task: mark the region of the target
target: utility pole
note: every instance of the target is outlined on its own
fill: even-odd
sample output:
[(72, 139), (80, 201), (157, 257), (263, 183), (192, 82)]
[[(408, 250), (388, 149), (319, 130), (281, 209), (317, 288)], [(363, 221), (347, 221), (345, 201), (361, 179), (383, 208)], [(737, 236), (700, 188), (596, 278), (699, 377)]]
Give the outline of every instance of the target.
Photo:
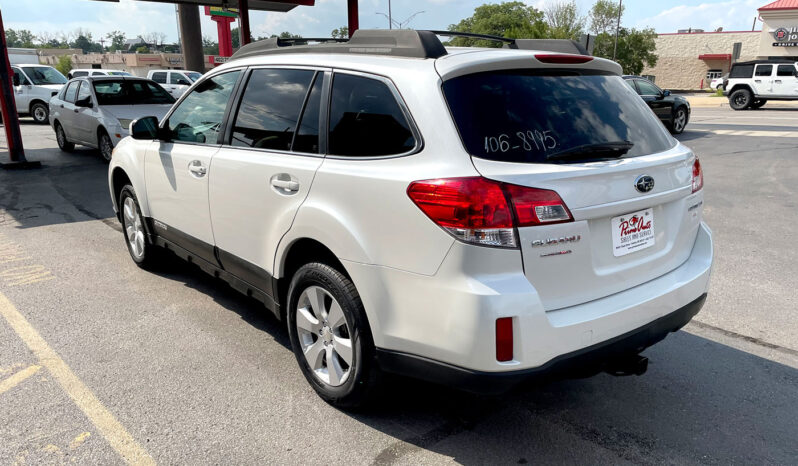
[(613, 53), (613, 61), (616, 61), (617, 47), (619, 30), (622, 11), (622, 0), (619, 0), (619, 9), (616, 27), (615, 39)]
[(392, 19), (391, 4), (391, 0), (388, 0), (388, 15), (389, 25), (389, 29), (392, 29)]

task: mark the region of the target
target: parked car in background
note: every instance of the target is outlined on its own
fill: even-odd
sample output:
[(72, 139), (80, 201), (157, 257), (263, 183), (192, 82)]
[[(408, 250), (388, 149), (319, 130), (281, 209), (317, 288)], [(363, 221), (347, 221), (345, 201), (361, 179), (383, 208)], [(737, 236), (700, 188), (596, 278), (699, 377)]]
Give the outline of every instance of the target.
[(714, 90), (716, 90), (723, 87), (724, 83), (728, 77), (728, 74), (722, 76), (721, 77), (715, 78), (710, 82), (710, 88)]
[(527, 378), (551, 372), (585, 376), (607, 370), (617, 375), (643, 374), (648, 360), (638, 353), (689, 322), (705, 302), (713, 259), (711, 231), (702, 221), (703, 172), (693, 151), (675, 140), (622, 79), (619, 64), (580, 53), (574, 42), (555, 43), (560, 50), (538, 49), (555, 41), (514, 41), (512, 49), (446, 48), (432, 31), (360, 29), (346, 44), (296, 45), (275, 38), (243, 46), (229, 62), (204, 75), (164, 118), (140, 118), (117, 148), (108, 170), (109, 191), (131, 259), (142, 268), (153, 267), (168, 250), (262, 302), (285, 323), (301, 373), (322, 398), (339, 407), (353, 407), (370, 398), (384, 370), (496, 394)]
[(762, 60), (733, 63), (723, 93), (728, 96), (730, 107), (735, 110), (756, 109), (761, 108), (768, 100), (798, 100), (798, 62), (788, 61)]
[(132, 76), (131, 74), (125, 71), (120, 70), (98, 69), (73, 69), (67, 73), (67, 78), (71, 79), (76, 77), (97, 76)]
[(684, 97), (672, 94), (669, 90), (663, 90), (647, 79), (639, 76), (627, 75), (623, 77), (628, 85), (640, 96), (669, 130), (673, 134), (679, 134), (683, 132), (690, 118), (690, 106), (688, 100)]
[(152, 80), (158, 83), (174, 97), (178, 98), (196, 81), (203, 75), (195, 71), (181, 70), (149, 70), (147, 78)]
[(76, 78), (70, 81), (59, 94), (50, 101), (50, 122), (55, 132), (58, 145), (64, 151), (72, 151), (77, 144), (99, 149), (104, 159), (108, 161), (116, 144), (127, 135), (132, 121), (143, 116), (154, 115), (163, 116), (176, 100), (153, 81), (144, 78), (132, 77), (115, 77), (109, 76)]
[(25, 64), (25, 65), (12, 65), (14, 93), (17, 113), (21, 115), (30, 115), (36, 123), (44, 124), (48, 122), (49, 110), (48, 101), (60, 91), (67, 80), (59, 71), (52, 67), (45, 65)]

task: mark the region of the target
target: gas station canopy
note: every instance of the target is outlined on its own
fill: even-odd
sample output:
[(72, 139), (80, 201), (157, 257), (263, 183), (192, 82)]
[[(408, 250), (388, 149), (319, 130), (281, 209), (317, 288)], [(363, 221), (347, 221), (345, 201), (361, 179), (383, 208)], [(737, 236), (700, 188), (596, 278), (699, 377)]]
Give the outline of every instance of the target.
[[(316, 0), (247, 0), (249, 10), (269, 11), (278, 12), (287, 12), (293, 9), (297, 6), (313, 6)], [(140, 0), (150, 2), (176, 4), (182, 4), (238, 8), (239, 4), (238, 0)], [(121, 0), (98, 0), (117, 3)]]

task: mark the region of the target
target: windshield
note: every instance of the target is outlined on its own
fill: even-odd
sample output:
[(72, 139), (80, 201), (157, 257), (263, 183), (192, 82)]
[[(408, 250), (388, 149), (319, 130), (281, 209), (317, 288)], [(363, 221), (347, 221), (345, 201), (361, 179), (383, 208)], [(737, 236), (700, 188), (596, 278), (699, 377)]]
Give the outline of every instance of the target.
[(110, 71), (109, 70), (108, 75), (117, 76), (131, 76), (131, 74), (123, 71)]
[(625, 84), (620, 76), (600, 74), (580, 74), (570, 71), (508, 70), (473, 74), (451, 79), (443, 83), (443, 91), (466, 150), (473, 156), (497, 161), (527, 163), (568, 163), (579, 159), (560, 159), (548, 156), (577, 148), (622, 142), (632, 144), (623, 158), (665, 151), (674, 146), (675, 142), (643, 100)]
[(201, 78), (202, 75), (200, 73), (196, 72), (185, 72), (185, 74), (192, 82), (196, 82), (197, 80)]
[(22, 69), (34, 85), (53, 85), (64, 84), (67, 82), (67, 78), (54, 68), (50, 67), (22, 67)]
[(141, 80), (103, 80), (93, 82), (94, 89), (99, 105), (131, 105), (154, 104), (172, 104), (176, 100), (158, 85), (152, 82)]

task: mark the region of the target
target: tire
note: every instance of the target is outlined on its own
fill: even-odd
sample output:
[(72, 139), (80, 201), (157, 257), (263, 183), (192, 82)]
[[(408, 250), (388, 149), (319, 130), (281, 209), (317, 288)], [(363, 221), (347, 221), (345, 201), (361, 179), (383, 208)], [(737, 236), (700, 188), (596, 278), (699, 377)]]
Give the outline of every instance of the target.
[(288, 293), (287, 322), (292, 347), (301, 370), (308, 382), (322, 399), (338, 408), (353, 409), (368, 403), (376, 392), (380, 375), (377, 365), (374, 343), (362, 303), (353, 283), (339, 271), (323, 263), (310, 263), (301, 267), (292, 278)]
[(61, 124), (56, 122), (55, 126), (55, 130), (58, 146), (62, 151), (67, 152), (72, 152), (75, 147), (74, 143), (69, 142), (66, 137), (65, 133)]
[(672, 118), (670, 126), (670, 132), (673, 134), (681, 134), (684, 130), (688, 121), (687, 111), (684, 106), (679, 106), (675, 111)]
[(105, 130), (100, 129), (98, 133), (98, 147), (103, 158), (106, 162), (110, 162), (112, 157), (113, 147), (113, 143)]
[(766, 99), (756, 99), (751, 103), (750, 108), (753, 109), (758, 109), (765, 105), (767, 101)]
[(49, 124), (49, 109), (46, 103), (41, 102), (37, 102), (30, 106), (30, 113), (36, 123), (41, 124)]
[(163, 256), (163, 250), (148, 242), (146, 232), (144, 225), (144, 218), (141, 212), (138, 201), (133, 188), (131, 185), (125, 185), (121, 190), (118, 203), (121, 214), (120, 218), (122, 222), (123, 233), (128, 250), (133, 261), (140, 267), (144, 269), (151, 270), (161, 263)]
[(745, 89), (738, 89), (731, 93), (729, 97), (729, 104), (732, 109), (737, 110), (743, 110), (747, 108), (752, 104), (753, 98), (752, 94), (749, 90)]

